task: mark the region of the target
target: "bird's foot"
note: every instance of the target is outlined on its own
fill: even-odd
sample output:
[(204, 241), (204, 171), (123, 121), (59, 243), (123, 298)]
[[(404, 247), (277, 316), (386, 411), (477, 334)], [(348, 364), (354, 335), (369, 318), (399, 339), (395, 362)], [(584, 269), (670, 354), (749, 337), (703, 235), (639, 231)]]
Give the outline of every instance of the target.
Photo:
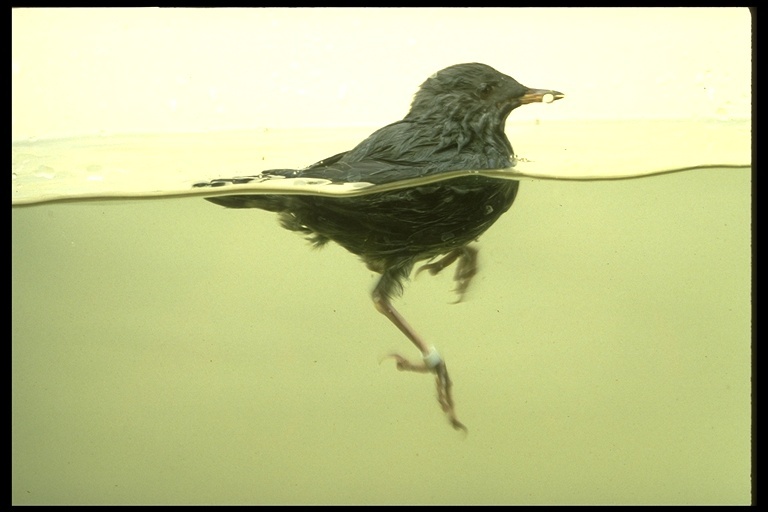
[(458, 296), (454, 303), (461, 302), (473, 278), (477, 273), (478, 269), (477, 260), (477, 250), (469, 246), (465, 246), (452, 251), (439, 260), (420, 266), (416, 272), (416, 277), (421, 272), (425, 270), (429, 272), (433, 276), (438, 274), (447, 267), (457, 261), (457, 267), (454, 275), (454, 279), (457, 284), (455, 290)]
[(435, 374), (438, 401), (443, 411), (454, 429), (467, 432), (467, 428), (456, 416), (452, 395), (451, 393), (452, 383), (448, 375), (446, 364), (439, 355), (436, 350), (432, 349), (422, 362), (414, 363), (403, 357), (398, 354), (390, 354), (389, 357), (395, 359), (398, 370), (403, 371), (410, 371), (420, 373), (427, 373), (431, 372)]
[(436, 261), (422, 265), (418, 268), (415, 275), (418, 276), (418, 274), (425, 270), (429, 272), (430, 275), (434, 276), (438, 274), (447, 267), (451, 265), (456, 259), (460, 257), (461, 253), (459, 250), (452, 251), (442, 258)]
[(456, 283), (455, 291), (458, 295), (457, 299), (454, 303), (461, 302), (472, 280), (478, 271), (477, 260), (477, 252), (473, 249), (466, 248), (466, 250), (458, 260), (457, 267), (454, 275), (454, 279)]

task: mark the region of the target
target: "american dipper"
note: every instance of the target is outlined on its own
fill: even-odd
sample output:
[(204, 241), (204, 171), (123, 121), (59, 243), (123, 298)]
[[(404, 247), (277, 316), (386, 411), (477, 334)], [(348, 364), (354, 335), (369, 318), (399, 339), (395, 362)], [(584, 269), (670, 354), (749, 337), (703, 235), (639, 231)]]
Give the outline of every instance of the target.
[[(372, 299), (377, 310), (388, 318), (421, 352), (423, 361), (413, 362), (398, 354), (391, 354), (399, 369), (435, 374), (438, 400), (454, 429), (467, 430), (456, 416), (446, 364), (434, 347), (424, 341), (391, 304), (391, 299), (400, 293), (416, 262), (427, 260), (416, 272), (425, 270), (434, 275), (456, 262), (455, 280), (460, 301), (477, 271), (477, 250), (469, 245), (487, 230), (513, 204), (519, 187), (519, 181), (471, 175), (429, 184), (360, 196), (338, 197), (303, 195), (233, 195), (205, 198), (213, 203), (232, 208), (257, 208), (277, 213), (283, 227), (303, 234), (317, 247), (333, 241), (360, 257), (369, 269), (381, 275), (372, 292)], [(320, 178), (336, 183), (361, 182), (383, 184), (458, 170), (503, 169), (515, 164), (514, 152), (504, 130), (507, 117), (517, 107), (532, 102), (551, 102), (565, 96), (554, 90), (530, 89), (489, 66), (477, 62), (451, 66), (435, 73), (420, 86), (405, 117), (376, 131), (351, 150), (325, 159), (301, 170), (285, 169), (268, 170), (253, 176), (196, 183), (195, 187), (211, 187), (277, 178)]]

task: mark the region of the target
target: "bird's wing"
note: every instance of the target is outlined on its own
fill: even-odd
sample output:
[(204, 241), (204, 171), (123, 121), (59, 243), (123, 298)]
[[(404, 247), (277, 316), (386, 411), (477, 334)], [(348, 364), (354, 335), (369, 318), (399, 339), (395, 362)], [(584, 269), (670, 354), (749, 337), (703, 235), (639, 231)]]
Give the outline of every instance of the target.
[[(422, 125), (409, 121), (398, 121), (376, 131), (352, 150), (334, 155), (319, 161), (301, 170), (289, 169), (266, 170), (254, 175), (215, 180), (195, 184), (195, 187), (211, 187), (287, 178), (314, 178), (328, 180), (333, 183), (360, 183), (384, 184), (446, 171), (489, 167), (484, 157), (473, 152), (459, 152), (450, 148), (441, 147), (434, 137), (424, 133)], [(499, 167), (506, 167), (502, 161)]]
[(460, 169), (463, 163), (455, 155), (439, 154), (439, 149), (433, 137), (425, 137), (412, 122), (399, 121), (379, 129), (350, 151), (338, 154), (320, 161), (300, 171), (296, 176), (328, 179), (335, 183), (363, 182), (377, 184), (389, 183), (422, 176), (436, 172)]
[(240, 176), (229, 178), (219, 178), (204, 182), (195, 183), (193, 187), (220, 187), (228, 185), (238, 185), (259, 182), (263, 182), (275, 179), (296, 178), (313, 178), (327, 180), (332, 183), (365, 183), (380, 184), (403, 180), (421, 175), (418, 166), (408, 163), (391, 162), (377, 159), (369, 159), (357, 161), (352, 163), (339, 161), (340, 154), (321, 161), (311, 166), (301, 170), (289, 169), (278, 169), (266, 170), (254, 175)]

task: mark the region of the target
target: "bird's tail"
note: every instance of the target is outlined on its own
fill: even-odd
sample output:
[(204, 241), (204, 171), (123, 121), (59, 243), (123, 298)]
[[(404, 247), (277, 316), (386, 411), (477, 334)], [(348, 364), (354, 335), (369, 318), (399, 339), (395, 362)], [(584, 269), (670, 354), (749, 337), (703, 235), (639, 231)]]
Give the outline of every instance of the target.
[[(274, 212), (280, 212), (286, 209), (286, 201), (284, 196), (276, 195), (264, 195), (244, 194), (242, 195), (232, 195), (204, 198), (211, 202), (229, 208), (257, 208)], [(241, 185), (255, 182), (257, 183), (276, 179), (293, 178), (300, 172), (292, 169), (274, 169), (276, 170), (263, 171), (257, 175), (215, 179), (210, 181), (195, 183), (192, 187), (197, 188), (209, 187), (214, 188), (233, 185)]]
[(277, 195), (234, 195), (228, 196), (209, 197), (204, 199), (215, 204), (229, 208), (256, 208), (274, 212), (282, 212), (285, 208), (285, 197)]

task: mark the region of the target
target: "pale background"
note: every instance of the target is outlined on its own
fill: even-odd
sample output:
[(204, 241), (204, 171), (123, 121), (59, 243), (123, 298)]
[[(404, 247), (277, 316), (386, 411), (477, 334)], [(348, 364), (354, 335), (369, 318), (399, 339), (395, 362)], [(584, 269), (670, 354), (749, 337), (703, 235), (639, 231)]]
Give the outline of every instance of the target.
[[(746, 8), (558, 9), (13, 9), (12, 14), (12, 140), (80, 135), (318, 126), (381, 126), (404, 116), (417, 86), (438, 69), (461, 62), (480, 60), (532, 87), (558, 89), (569, 99), (546, 111), (549, 118), (576, 119), (609, 118), (745, 118), (750, 116), (751, 18)], [(515, 113), (516, 120), (533, 119), (545, 109), (536, 105)]]

